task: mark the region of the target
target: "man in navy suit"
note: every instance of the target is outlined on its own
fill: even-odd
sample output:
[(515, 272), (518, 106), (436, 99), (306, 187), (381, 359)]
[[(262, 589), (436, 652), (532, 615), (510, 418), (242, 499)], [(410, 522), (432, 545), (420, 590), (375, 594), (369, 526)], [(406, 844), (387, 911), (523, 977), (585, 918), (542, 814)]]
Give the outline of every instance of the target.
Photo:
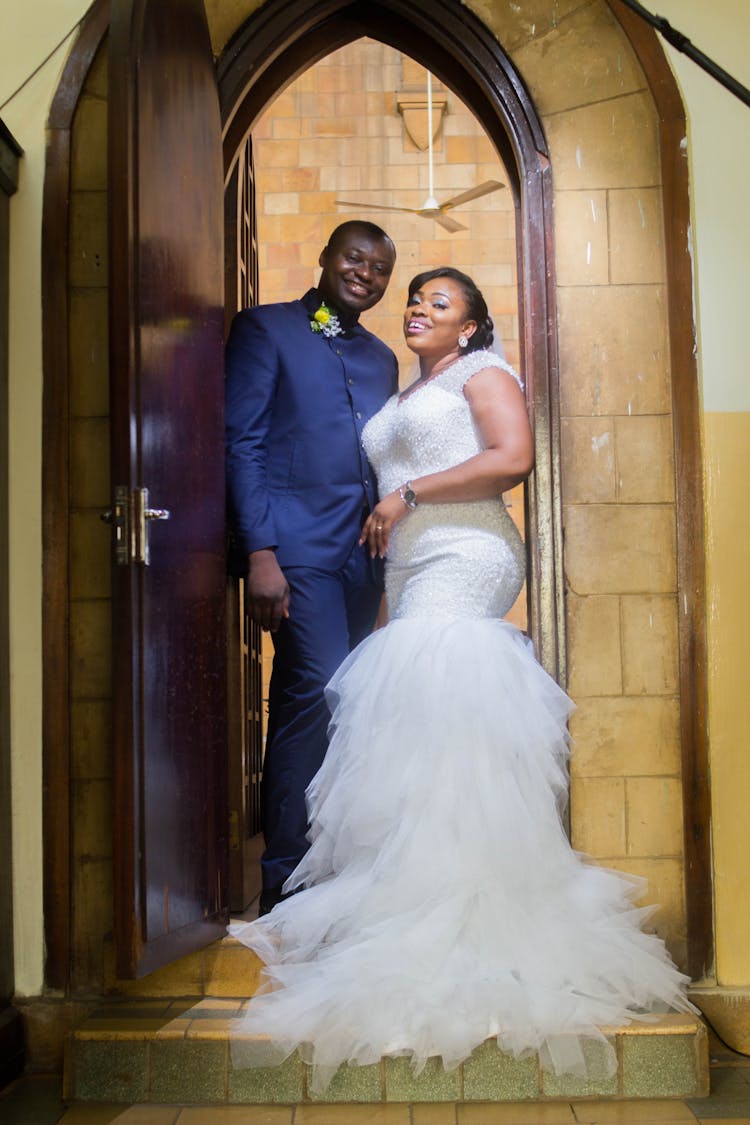
[(357, 322), (360, 314), (382, 299), (397, 257), (391, 239), (373, 223), (354, 221), (337, 226), (320, 256), (321, 275), (317, 286), (299, 300), (242, 310), (233, 321), (226, 352), (226, 406), (228, 490), (233, 530), (248, 562), (247, 594), (250, 617), (273, 635), (274, 653), (262, 794), (265, 849), (261, 862), (263, 878), (260, 912), (265, 914), (282, 898), (282, 885), (308, 848), (305, 790), (326, 755), (328, 716), (323, 687), (350, 650), (373, 629), (382, 590), (382, 568), (358, 542), (362, 523), (376, 501), (376, 484), (361, 443), (362, 428), (397, 388), (397, 364), (393, 352)]

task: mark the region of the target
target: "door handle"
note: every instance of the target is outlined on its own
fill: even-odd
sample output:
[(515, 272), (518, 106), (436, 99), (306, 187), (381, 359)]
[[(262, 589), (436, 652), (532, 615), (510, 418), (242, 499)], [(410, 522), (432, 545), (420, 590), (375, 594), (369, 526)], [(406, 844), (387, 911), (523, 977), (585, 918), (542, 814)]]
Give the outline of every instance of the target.
[(150, 559), (148, 524), (152, 521), (165, 521), (171, 518), (170, 510), (163, 508), (150, 508), (149, 503), (149, 493), (147, 488), (138, 488), (131, 490), (121, 485), (115, 487), (113, 507), (101, 513), (99, 519), (113, 527), (114, 534), (114, 550), (115, 562), (119, 565), (126, 565), (132, 562), (149, 565)]
[(150, 508), (149, 503), (149, 489), (144, 487), (135, 489), (133, 493), (134, 502), (135, 546), (135, 561), (146, 566), (150, 565), (150, 551), (148, 526), (151, 521), (165, 521), (171, 519), (171, 512), (164, 508)]

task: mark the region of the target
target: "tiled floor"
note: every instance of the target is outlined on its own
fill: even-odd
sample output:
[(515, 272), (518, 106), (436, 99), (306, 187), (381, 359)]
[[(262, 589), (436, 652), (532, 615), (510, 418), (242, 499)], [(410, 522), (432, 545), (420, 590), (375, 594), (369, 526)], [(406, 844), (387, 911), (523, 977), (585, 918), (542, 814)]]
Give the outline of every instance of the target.
[(663, 1125), (730, 1120), (743, 1125), (750, 1125), (750, 1060), (734, 1054), (717, 1042), (711, 1043), (711, 1096), (697, 1101), (578, 1101), (554, 1103), (408, 1105), (398, 1104), (375, 1106), (357, 1105), (320, 1106), (210, 1107), (81, 1104), (66, 1110), (62, 1101), (60, 1079), (56, 1076), (30, 1076), (21, 1079), (0, 1094), (0, 1122), (4, 1125), (107, 1125)]

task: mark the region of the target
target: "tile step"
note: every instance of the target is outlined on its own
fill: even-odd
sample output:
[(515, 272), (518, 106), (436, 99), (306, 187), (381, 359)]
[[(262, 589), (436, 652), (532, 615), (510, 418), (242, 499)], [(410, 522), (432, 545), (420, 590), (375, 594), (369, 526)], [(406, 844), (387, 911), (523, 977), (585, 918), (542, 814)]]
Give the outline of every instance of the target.
[[(128, 998), (168, 998), (180, 996), (239, 998), (250, 998), (258, 988), (263, 964), (255, 953), (230, 936), (226, 936), (203, 949), (179, 959), (167, 966), (137, 980), (117, 980), (112, 970), (107, 991)], [(109, 951), (112, 964), (114, 960), (114, 948)]]
[[(652, 1023), (605, 1029), (617, 1052), (618, 1068), (613, 1078), (596, 1081), (550, 1075), (541, 1069), (537, 1056), (516, 1060), (500, 1051), (493, 1039), (484, 1043), (458, 1068), (446, 1074), (439, 1059), (431, 1060), (421, 1074), (415, 1077), (406, 1058), (387, 1058), (372, 1066), (341, 1067), (322, 1097), (311, 1092), (309, 1070), (296, 1053), (278, 1067), (234, 1070), (229, 1049), (231, 1029), (248, 1000), (205, 998), (201, 1000), (151, 1000), (116, 1002), (98, 1011), (68, 1037), (65, 1060), (65, 1099), (83, 1102), (230, 1104), (375, 1103), (549, 1101), (576, 1098), (694, 1098), (708, 1095), (708, 1040), (705, 1025), (697, 1018), (670, 1014)], [(600, 1048), (593, 1040), (587, 1049), (595, 1054)]]

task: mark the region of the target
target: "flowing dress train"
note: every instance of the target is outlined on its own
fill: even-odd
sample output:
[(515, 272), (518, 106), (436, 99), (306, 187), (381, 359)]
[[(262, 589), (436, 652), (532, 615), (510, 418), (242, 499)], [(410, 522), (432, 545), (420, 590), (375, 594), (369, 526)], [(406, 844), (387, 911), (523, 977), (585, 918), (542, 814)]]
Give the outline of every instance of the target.
[[(561, 820), (567, 795), (568, 720), (574, 705), (535, 660), (531, 643), (504, 620), (524, 581), (525, 555), (522, 540), (501, 500), (419, 506), (393, 529), (387, 564), (388, 625), (365, 639), (340, 667), (327, 688), (332, 715), (328, 756), (307, 791), (311, 846), (284, 889), (305, 888), (259, 920), (230, 929), (266, 963), (264, 990), (251, 1000), (232, 1048), (234, 1065), (270, 1065), (297, 1049), (313, 1067), (313, 1087), (321, 1091), (342, 1062), (374, 1063), (384, 1055), (410, 1055), (417, 1070), (433, 1055), (451, 1069), (490, 1036), (515, 1056), (538, 1050), (544, 1066), (558, 1073), (590, 1073), (591, 1053), (584, 1057), (583, 1040), (599, 1040), (602, 1071), (613, 1073), (616, 1059), (600, 1029), (669, 1009), (692, 1010), (684, 992), (687, 979), (673, 965), (660, 938), (641, 929), (651, 910), (633, 905), (644, 889), (642, 880), (600, 867), (571, 850)], [(473, 373), (491, 366), (501, 368), (498, 378), (517, 377), (494, 352), (468, 354), (403, 400), (393, 397), (367, 425), (363, 439), (384, 495), (407, 480), (444, 469), (475, 455), (482, 447), (462, 388)]]

